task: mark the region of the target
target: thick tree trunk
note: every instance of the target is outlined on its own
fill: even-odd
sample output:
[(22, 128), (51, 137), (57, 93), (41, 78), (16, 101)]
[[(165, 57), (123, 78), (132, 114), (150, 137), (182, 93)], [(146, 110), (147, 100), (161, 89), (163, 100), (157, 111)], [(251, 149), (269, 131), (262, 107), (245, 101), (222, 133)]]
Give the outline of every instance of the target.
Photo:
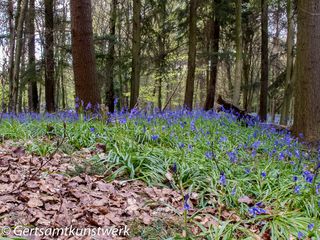
[(235, 79), (233, 91), (233, 104), (238, 106), (240, 99), (241, 82), (242, 76), (242, 71), (241, 73), (242, 67), (242, 33), (241, 20), (242, 22), (241, 16), (242, 4), (242, 0), (236, 0), (236, 60), (235, 75)]
[(140, 80), (140, 74), (141, 62), (140, 58), (141, 46), (141, 19), (140, 15), (141, 9), (141, 0), (133, 0), (133, 29), (132, 50), (132, 63), (131, 84), (130, 105), (130, 109), (133, 109), (136, 105), (138, 101), (139, 96)]
[(207, 94), (204, 109), (205, 110), (207, 111), (214, 108), (214, 104), (216, 88), (218, 65), (219, 58), (218, 57), (219, 50), (220, 32), (220, 24), (217, 17), (215, 17), (215, 18), (212, 22), (211, 44), (210, 59), (210, 77), (209, 84), (207, 88)]
[(91, 0), (71, 0), (71, 12), (72, 34), (72, 45), (73, 67), (75, 83), (75, 90), (76, 96), (83, 101), (85, 108), (89, 102), (92, 106), (96, 107), (100, 102), (100, 91), (97, 79), (96, 70), (96, 64), (94, 47), (93, 38), (93, 34), (91, 10)]
[(269, 69), (268, 62), (268, 0), (261, 0), (261, 38), (262, 36), (261, 43), (261, 78), (260, 99), (260, 103), (259, 116), (261, 121), (266, 121), (267, 119), (267, 112), (268, 82), (268, 73)]
[(189, 41), (188, 62), (188, 68), (186, 86), (184, 102), (184, 105), (187, 109), (192, 110), (193, 106), (194, 84), (195, 73), (196, 51), (196, 34), (197, 12), (197, 0), (190, 0), (189, 15)]
[(288, 23), (287, 42), (287, 59), (286, 80), (286, 84), (283, 103), (282, 105), (280, 123), (282, 125), (287, 125), (289, 119), (289, 115), (290, 105), (292, 94), (291, 95), (292, 90), (292, 86), (293, 64), (293, 56), (294, 34), (294, 26), (293, 15), (292, 0), (287, 0), (287, 19)]
[(53, 8), (53, 0), (45, 0), (45, 93), (46, 107), (46, 111), (50, 112), (54, 112), (55, 111), (54, 86), (55, 82), (54, 81), (54, 44), (53, 29), (54, 25)]
[(35, 0), (29, 0), (28, 23), (28, 27), (27, 25), (28, 31), (28, 64), (29, 73), (28, 90), (28, 97), (29, 111), (35, 112), (39, 112), (38, 99), (37, 85), (36, 76), (36, 72), (35, 51)]
[(110, 21), (110, 30), (109, 34), (111, 38), (109, 42), (106, 65), (106, 104), (108, 107), (109, 111), (113, 113), (114, 111), (114, 102), (115, 98), (114, 87), (114, 69), (115, 49), (116, 19), (117, 4), (117, 0), (112, 0), (111, 6)]
[(320, 140), (320, 106), (319, 102), (320, 96), (320, 40), (319, 42), (320, 34), (320, 1), (316, 0), (302, 0), (298, 2), (298, 22), (297, 45), (297, 60), (296, 64), (297, 72), (297, 76), (295, 88), (295, 96), (294, 119), (293, 132), (297, 135), (300, 133), (304, 134), (305, 140), (313, 142)]

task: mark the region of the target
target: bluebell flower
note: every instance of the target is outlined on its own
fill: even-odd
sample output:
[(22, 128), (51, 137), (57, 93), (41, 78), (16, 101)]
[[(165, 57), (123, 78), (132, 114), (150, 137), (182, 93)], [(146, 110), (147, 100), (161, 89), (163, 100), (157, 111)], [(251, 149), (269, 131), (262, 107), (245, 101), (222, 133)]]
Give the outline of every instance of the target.
[(87, 111), (91, 109), (92, 105), (90, 102), (89, 102), (86, 107), (85, 110)]
[(93, 132), (91, 133), (95, 132), (95, 128), (93, 127), (91, 127), (90, 130), (90, 132)]
[(237, 156), (235, 152), (233, 151), (229, 152), (227, 152), (227, 154), (231, 162), (234, 163), (237, 161)]
[(256, 217), (256, 215), (265, 214), (266, 212), (266, 210), (259, 207), (253, 207), (249, 209), (249, 214), (253, 216), (254, 217)]
[(224, 136), (220, 138), (221, 143), (222, 142), (226, 142), (227, 141), (227, 137)]
[(314, 225), (315, 224), (312, 223), (308, 224), (308, 230), (311, 231), (313, 230), (314, 226)]
[(297, 235), (298, 239), (303, 239), (304, 238), (304, 234), (303, 233), (299, 231), (298, 233), (298, 237)]
[(227, 185), (226, 184), (226, 177), (223, 171), (222, 173), (221, 171), (220, 176), (219, 183), (223, 186)]
[(120, 118), (119, 121), (120, 124), (126, 124), (127, 120), (126, 118)]
[(296, 187), (295, 185), (294, 193), (299, 194), (300, 194), (301, 186), (297, 185)]
[(184, 148), (185, 146), (185, 144), (183, 143), (179, 143), (179, 148)]
[(189, 193), (185, 195), (184, 198), (184, 209), (185, 211), (189, 211), (190, 209), (190, 204), (189, 206), (188, 201), (190, 197)]
[(245, 172), (246, 174), (250, 174), (251, 170), (249, 168), (245, 168)]
[(236, 187), (234, 186), (231, 193), (232, 196), (236, 195)]
[(312, 183), (313, 181), (314, 176), (311, 172), (307, 171), (304, 171), (303, 174), (304, 177), (306, 182), (308, 183)]
[(253, 143), (252, 146), (253, 149), (258, 149), (261, 143), (260, 141), (257, 141)]
[(172, 167), (172, 171), (175, 173), (177, 173), (177, 164), (175, 162)]
[(298, 179), (298, 177), (297, 176), (293, 176), (293, 180), (295, 183)]
[(267, 174), (266, 173), (264, 170), (261, 174), (262, 177), (265, 178)]
[(154, 142), (155, 141), (159, 139), (159, 135), (152, 135), (151, 138)]
[(205, 153), (205, 157), (208, 159), (212, 159), (213, 157), (213, 153), (210, 151), (208, 151)]
[(279, 155), (279, 160), (281, 160), (281, 161), (285, 159), (285, 153), (284, 152), (280, 152)]

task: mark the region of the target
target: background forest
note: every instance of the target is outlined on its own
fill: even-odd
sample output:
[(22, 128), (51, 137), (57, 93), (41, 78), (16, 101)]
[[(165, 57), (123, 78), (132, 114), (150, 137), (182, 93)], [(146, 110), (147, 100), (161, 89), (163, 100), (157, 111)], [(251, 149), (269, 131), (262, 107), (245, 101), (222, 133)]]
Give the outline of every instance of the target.
[[(82, 14), (92, 14), (92, 25), (95, 63), (87, 57), (87, 64), (96, 69), (87, 71), (97, 75), (80, 81), (87, 81), (86, 95), (92, 94), (88, 88), (98, 87), (101, 99), (95, 101), (107, 104), (112, 113), (115, 99), (117, 108), (133, 108), (139, 95), (139, 105), (144, 106), (149, 102), (159, 109), (179, 107), (184, 105), (190, 108), (213, 108), (213, 98), (220, 94), (249, 112), (258, 112), (261, 106), (260, 118), (264, 119), (268, 111), (271, 121), (275, 121), (276, 115), (281, 113), (281, 124), (285, 125), (292, 117), (292, 94), (293, 64), (296, 53), (296, 18), (297, 8), (295, 2), (288, 0), (256, 1), (244, 0), (228, 1), (224, 0), (170, 1), (124, 1), (118, 0), (102, 1), (92, 1), (92, 9), (89, 1), (75, 1), (74, 5), (82, 6)], [(75, 91), (72, 58), (72, 31), (70, 2), (59, 0), (44, 1), (26, 0), (12, 1), (1, 1), (0, 9), (1, 25), (1, 90), (2, 111), (55, 111), (74, 107)], [(84, 38), (90, 37), (91, 26), (87, 24), (73, 26), (79, 28)], [(81, 50), (90, 49), (90, 40)], [(75, 18), (85, 16), (75, 12)]]

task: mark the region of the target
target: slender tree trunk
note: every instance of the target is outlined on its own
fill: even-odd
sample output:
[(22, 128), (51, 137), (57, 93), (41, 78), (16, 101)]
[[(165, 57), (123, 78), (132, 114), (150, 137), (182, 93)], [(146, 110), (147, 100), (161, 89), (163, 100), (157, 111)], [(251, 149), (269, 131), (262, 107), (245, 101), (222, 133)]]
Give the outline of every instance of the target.
[(193, 105), (194, 85), (195, 72), (196, 54), (196, 34), (197, 12), (197, 0), (190, 0), (189, 17), (189, 41), (188, 62), (188, 70), (187, 77), (185, 94), (184, 105), (187, 109), (192, 110)]
[(109, 42), (106, 65), (106, 104), (108, 107), (110, 112), (114, 113), (114, 102), (115, 98), (114, 87), (114, 73), (115, 45), (116, 31), (115, 33), (116, 27), (116, 22), (117, 0), (112, 0), (111, 6), (110, 21), (110, 30), (109, 34), (111, 39), (110, 38)]
[(260, 107), (259, 112), (260, 120), (262, 121), (266, 121), (267, 119), (267, 112), (268, 82), (268, 73), (269, 69), (268, 62), (268, 0), (261, 0), (261, 34), (262, 38), (261, 43), (261, 78), (260, 99)]
[(54, 65), (55, 67), (54, 58), (54, 41), (53, 30), (54, 26), (53, 5), (53, 0), (45, 0), (45, 93), (46, 107), (46, 111), (50, 112), (54, 112), (55, 111), (54, 84), (55, 86), (54, 77)]
[(240, 100), (240, 94), (241, 86), (242, 74), (241, 69), (242, 71), (242, 31), (241, 20), (242, 22), (241, 16), (242, 4), (242, 0), (236, 0), (236, 57), (235, 78), (235, 82), (233, 90), (233, 103), (234, 105), (238, 105)]
[(319, 39), (320, 35), (320, 1), (316, 0), (302, 0), (298, 2), (298, 22), (297, 45), (297, 60), (296, 64), (297, 70), (297, 77), (295, 87), (295, 96), (294, 119), (293, 132), (297, 135), (301, 132), (304, 136), (306, 141), (314, 142), (320, 140), (320, 106), (319, 102), (320, 96), (320, 43)]
[[(8, 2), (8, 12), (9, 30), (10, 34), (9, 51), (9, 109), (10, 107), (9, 111), (12, 110), (13, 98), (13, 80), (14, 82), (13, 75), (14, 64), (15, 44), (15, 32), (14, 21), (13, 6), (13, 2), (14, 1), (10, 0)], [(18, 5), (20, 4), (18, 1)]]
[(71, 0), (71, 12), (72, 34), (72, 45), (73, 67), (75, 83), (75, 88), (76, 96), (84, 102), (85, 108), (89, 103), (96, 108), (99, 103), (100, 105), (100, 91), (96, 73), (96, 64), (94, 47), (93, 38), (93, 34), (91, 10), (91, 0)]
[(140, 74), (141, 62), (140, 58), (141, 46), (141, 19), (140, 15), (141, 9), (141, 0), (133, 0), (133, 29), (132, 50), (132, 63), (131, 84), (130, 105), (130, 109), (133, 109), (136, 105), (138, 101), (139, 96), (140, 80)]
[(218, 65), (219, 58), (218, 57), (219, 50), (220, 32), (220, 25), (219, 21), (217, 17), (214, 17), (212, 23), (211, 43), (210, 60), (210, 79), (209, 84), (207, 88), (207, 93), (206, 100), (204, 108), (207, 111), (214, 108), (214, 104), (216, 88)]
[(17, 108), (18, 100), (19, 85), (20, 69), (21, 58), (23, 45), (23, 28), (25, 20), (25, 16), (27, 9), (28, 4), (28, 0), (23, 0), (21, 3), (21, 7), (19, 17), (17, 29), (16, 46), (13, 71), (13, 78), (12, 95), (10, 99), (11, 101), (10, 107), (11, 111), (16, 112)]
[(287, 59), (286, 80), (286, 84), (283, 103), (282, 106), (281, 113), (280, 124), (285, 125), (287, 125), (289, 119), (289, 115), (290, 105), (292, 94), (291, 95), (292, 90), (292, 86), (293, 64), (293, 56), (294, 34), (294, 26), (293, 15), (292, 0), (287, 0), (287, 19), (288, 23), (287, 42)]
[(28, 97), (29, 111), (36, 112), (38, 112), (39, 109), (38, 104), (38, 94), (37, 89), (36, 72), (35, 51), (35, 0), (29, 0), (28, 23), (28, 35), (29, 33), (28, 40), (28, 68), (30, 73), (29, 75), (30, 77), (28, 83)]

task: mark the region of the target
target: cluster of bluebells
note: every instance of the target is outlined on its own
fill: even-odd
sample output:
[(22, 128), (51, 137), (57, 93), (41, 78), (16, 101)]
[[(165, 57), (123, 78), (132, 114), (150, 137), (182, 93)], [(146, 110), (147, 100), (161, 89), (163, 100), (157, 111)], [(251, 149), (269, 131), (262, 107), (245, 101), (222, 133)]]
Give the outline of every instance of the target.
[(265, 209), (261, 208), (263, 207), (263, 203), (262, 202), (258, 202), (256, 205), (250, 208), (249, 209), (249, 214), (254, 217), (256, 217), (258, 215), (265, 214), (267, 213)]

